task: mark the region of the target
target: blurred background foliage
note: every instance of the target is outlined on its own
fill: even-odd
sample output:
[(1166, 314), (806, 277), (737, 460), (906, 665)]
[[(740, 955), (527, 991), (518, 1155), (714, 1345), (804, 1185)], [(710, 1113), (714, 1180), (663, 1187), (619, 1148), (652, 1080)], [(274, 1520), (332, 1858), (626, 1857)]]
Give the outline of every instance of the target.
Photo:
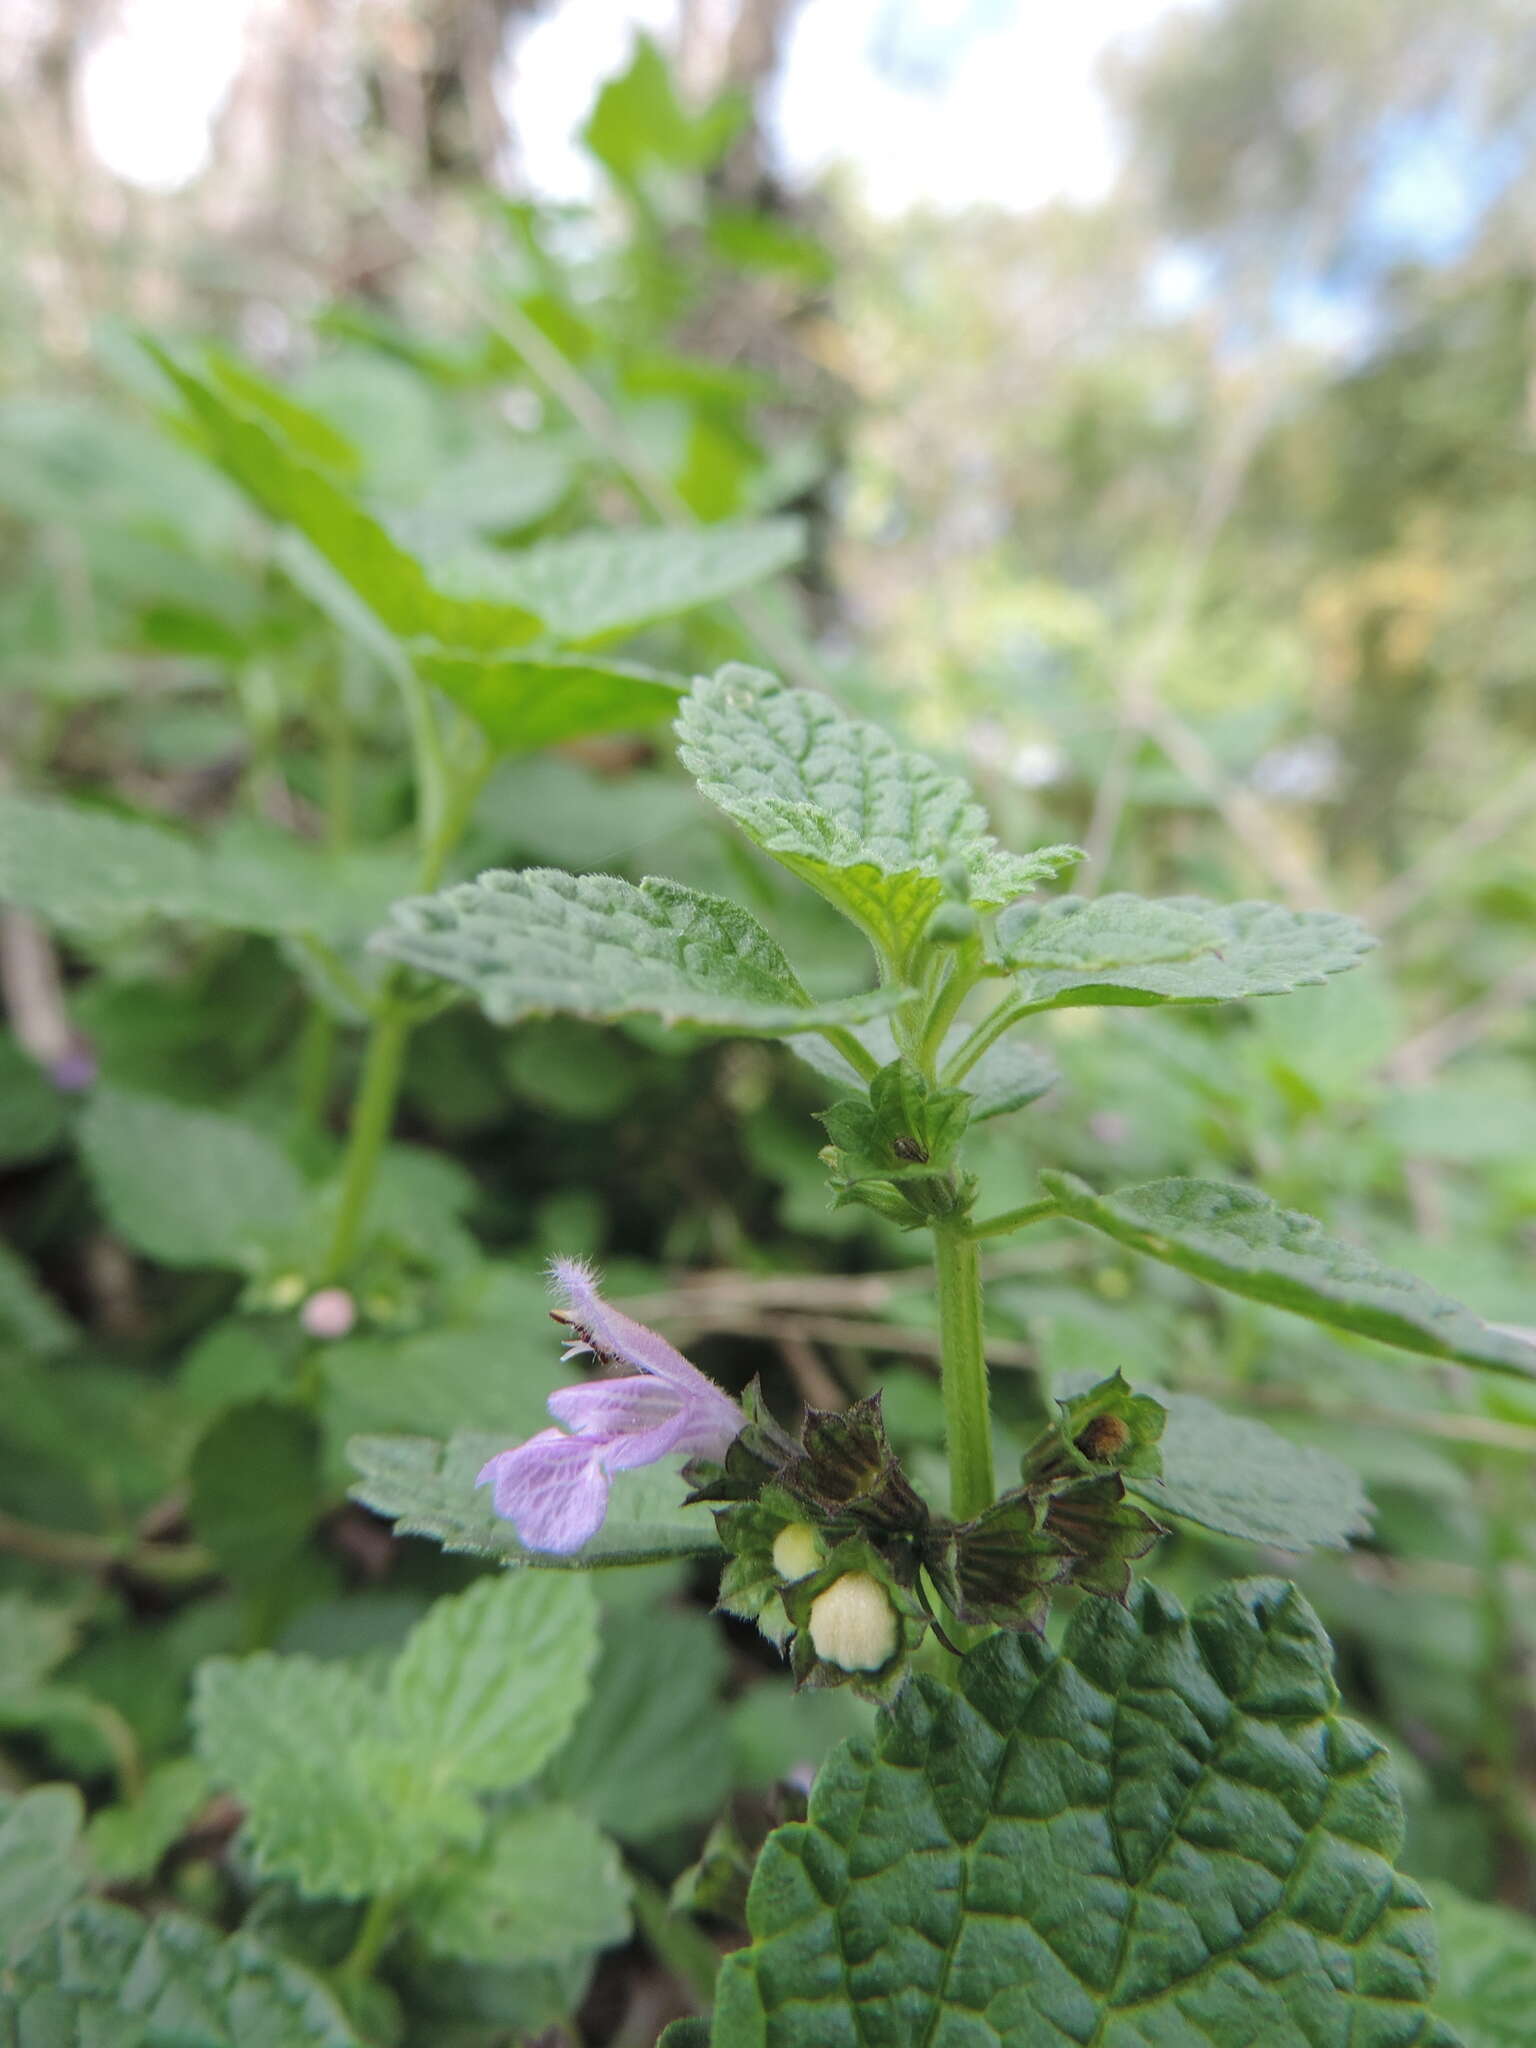
[[(1327, 904), (1361, 913), (1386, 943), (1351, 982), (1237, 1014), (1080, 1012), (1041, 1026), (1059, 1085), (976, 1145), (994, 1206), (1025, 1200), (1040, 1162), (1130, 1181), (1163, 1173), (1246, 1175), (1515, 1327), (1536, 1325), (1536, 630), (1535, 17), (1520, 0), (1229, 0), (1152, 14), (1107, 63), (1118, 173), (1094, 200), (872, 209), (848, 175), (796, 184), (776, 162), (768, 110), (797, 10), (783, 0), (688, 6), (600, 86), (581, 136), (597, 174), (590, 202), (539, 194), (498, 71), (548, 12), (513, 0), (273, 0), (254, 11), (205, 166), (172, 192), (141, 189), (106, 168), (85, 121), (89, 66), (128, 12), (102, 0), (37, 0), (11, 9), (0, 46), (0, 711), (9, 795), (69, 796), (111, 818), (159, 820), (260, 865), (302, 841), (348, 862), (363, 901), (405, 891), (412, 794), (404, 716), (380, 663), (337, 631), (274, 532), (203, 456), (133, 337), (222, 342), (307, 410), (280, 422), (414, 550), (517, 549), (594, 526), (676, 529), (792, 512), (806, 539), (793, 572), (626, 634), (622, 654), (682, 675), (738, 654), (822, 688), (968, 767), (1012, 845), (1077, 837), (1094, 857), (1076, 884)], [(0, 1259), (0, 1783), (75, 1777), (95, 1807), (139, 1816), (136, 1850), (98, 1840), (97, 1875), (333, 1963), (351, 1935), (223, 1854), (233, 1817), (185, 1777), (187, 1681), (202, 1657), (263, 1646), (368, 1660), (472, 1572), (345, 1504), (347, 1437), (363, 1429), (530, 1431), (558, 1370), (538, 1270), (553, 1249), (600, 1257), (615, 1292), (733, 1385), (760, 1371), (782, 1409), (884, 1385), (893, 1433), (922, 1464), (940, 1430), (930, 1303), (912, 1242), (859, 1210), (830, 1210), (817, 1160), (819, 1080), (778, 1047), (535, 1021), (505, 1035), (456, 1008), (418, 1029), (343, 1339), (306, 1338), (296, 1311), (320, 1275), (281, 1191), (323, 1184), (337, 1159), (360, 1043), (344, 1002), (296, 940), (133, 913), (131, 869), (53, 929), (6, 912), (0, 1130), (7, 1250)], [(1394, 1746), (1410, 1806), (1409, 1869), (1526, 1913), (1536, 1907), (1535, 1394), (1338, 1340), (1076, 1241), (1044, 1235), (990, 1263), (1002, 1418), (1036, 1375), (1086, 1367), (1202, 1391), (1356, 1463), (1376, 1505), (1372, 1538), (1299, 1574), (1335, 1636), (1348, 1701)], [(605, 1586), (605, 1649), (634, 1725), (582, 1725), (553, 1777), (619, 1839), (646, 1904), (629, 1949), (522, 1972), (396, 1958), (379, 2039), (487, 2044), (558, 2024), (593, 2042), (649, 2041), (689, 1978), (659, 1901), (730, 1796), (749, 1834), (859, 1712), (840, 1695), (794, 1703), (755, 1643), (706, 1619), (710, 1588), (660, 1567)], [(727, 834), (675, 770), (663, 727), (504, 760), (481, 790), (456, 870), (541, 862), (743, 891), (819, 988), (848, 986), (830, 916)], [(1255, 1560), (1181, 1534), (1155, 1568), (1188, 1590)]]

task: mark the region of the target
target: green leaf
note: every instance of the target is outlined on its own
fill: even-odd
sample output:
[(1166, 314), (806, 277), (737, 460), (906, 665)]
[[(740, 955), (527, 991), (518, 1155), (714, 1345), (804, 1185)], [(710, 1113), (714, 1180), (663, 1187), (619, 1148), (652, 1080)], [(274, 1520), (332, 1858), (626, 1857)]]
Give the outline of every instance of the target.
[(190, 1467), (190, 1517), (198, 1537), (211, 1549), (226, 1575), (243, 1588), (258, 1590), (306, 1550), (320, 1509), (319, 1442), (315, 1421), (301, 1410), (268, 1399), (228, 1407), (211, 1425), (197, 1444)]
[(210, 1787), (207, 1771), (195, 1756), (168, 1761), (151, 1773), (137, 1797), (129, 1803), (104, 1809), (93, 1816), (86, 1831), (86, 1845), (96, 1872), (108, 1883), (116, 1884), (149, 1879), (164, 1856), (206, 1802)]
[(1536, 1373), (1536, 1349), (1489, 1326), (1464, 1306), (1413, 1278), (1380, 1264), (1367, 1252), (1329, 1236), (1317, 1219), (1285, 1209), (1251, 1188), (1207, 1180), (1170, 1178), (1100, 1196), (1075, 1176), (1047, 1170), (1040, 1177), (1064, 1214), (1144, 1253), (1233, 1292), (1420, 1354), (1528, 1377)]
[(428, 1764), (401, 1748), (374, 1685), (341, 1663), (263, 1653), (241, 1660), (213, 1659), (198, 1670), (192, 1707), (199, 1752), (215, 1782), (233, 1792), (246, 1809), (245, 1835), (258, 1871), (292, 1879), (307, 1897), (365, 1898), (413, 1880), (453, 1843), (475, 1840), (480, 1826), (478, 1810), (464, 1795), (438, 1785)]
[(409, 872), (407, 863), (389, 854), (328, 855), (280, 833), (249, 825), (228, 829), (219, 840), (204, 845), (155, 824), (53, 800), (0, 795), (0, 895), (58, 925), (92, 930), (121, 928), (153, 916), (276, 935), (310, 935), (342, 942), (362, 937), (378, 921)]
[(330, 1992), (300, 1967), (247, 1933), (222, 1939), (215, 1931), (174, 1912), (147, 1921), (119, 1906), (83, 1901), (67, 1913), (0, 1984), (0, 2048), (362, 2048)]
[(710, 2048), (711, 2030), (709, 2020), (698, 2017), (686, 2017), (671, 2022), (658, 2038), (657, 2048)]
[(697, 1611), (650, 1610), (606, 1615), (601, 1652), (590, 1699), (569, 1740), (551, 1764), (544, 1781), (551, 1793), (576, 1805), (625, 1842), (640, 1843), (678, 1825), (711, 1817), (724, 1803), (730, 1790), (732, 1765), (728, 1729), (720, 1701), (728, 1660), (719, 1630)]
[(509, 1788), (526, 1782), (568, 1736), (588, 1696), (590, 1671), (597, 1654), (596, 1604), (589, 1585), (575, 1577), (504, 1573), (486, 1577), (454, 1599), (439, 1599), (409, 1637), (390, 1674), (389, 1707), (399, 1738), (442, 1780), (477, 1790)]
[[(967, 1074), (961, 1086), (971, 1097), (970, 1124), (1012, 1112), (1041, 1097), (1060, 1078), (1051, 1062), (1021, 1037), (1007, 1037), (990, 1046)], [(788, 1042), (797, 1056), (840, 1089), (862, 1085), (862, 1077), (836, 1046), (815, 1036), (800, 1036)], [(882, 1068), (899, 1055), (890, 1023), (882, 1018), (852, 1028), (852, 1033)], [(959, 1025), (947, 1032), (937, 1063), (940, 1072), (969, 1034), (969, 1026)]]
[(544, 542), (516, 551), (478, 551), (443, 562), (435, 572), (445, 590), (463, 597), (509, 602), (538, 617), (557, 640), (580, 645), (688, 611), (781, 572), (801, 557), (805, 542), (803, 523), (795, 517), (781, 517), (753, 522), (723, 522), (682, 530), (593, 531)]
[(1354, 967), (1376, 942), (1355, 919), (1331, 912), (1295, 911), (1258, 901), (1219, 906), (1198, 898), (1148, 899), (1116, 893), (1091, 901), (1072, 897), (1013, 907), (997, 920), (997, 947), (1005, 962), (1019, 972), (1030, 1007), (1040, 1010), (1084, 1005), (1227, 1001), (1289, 992)]
[(750, 915), (729, 901), (651, 877), (637, 886), (605, 875), (576, 876), (538, 868), (519, 872), (491, 871), (475, 882), (395, 905), (392, 924), (374, 940), (375, 949), (409, 965), (468, 986), (493, 1022), (507, 1025), (529, 1016), (565, 1013), (603, 1022), (640, 1013), (725, 1032), (773, 1036), (859, 1021), (894, 1006), (902, 992), (887, 989), (815, 1004), (799, 983), (777, 944)]
[(483, 1849), (419, 1890), (410, 1901), (411, 1916), (429, 1948), (468, 1961), (502, 1965), (554, 1961), (620, 1943), (629, 1934), (628, 1886), (616, 1849), (587, 1817), (567, 1806), (543, 1805), (513, 1810), (500, 1819)]
[(683, 684), (655, 669), (602, 656), (548, 652), (524, 654), (474, 654), (423, 647), (415, 652), (416, 671), (466, 711), (505, 754), (530, 752), (577, 737), (641, 728), (665, 720), (674, 713)]
[(1500, 1906), (1471, 1901), (1446, 1885), (1427, 1886), (1441, 1943), (1441, 1982), (1435, 2002), (1435, 2011), (1456, 2028), (1464, 2048), (1529, 2048), (1536, 2005), (1536, 1928), (1528, 1916)]
[(45, 1785), (11, 1798), (0, 1795), (0, 1965), (18, 1958), (41, 1929), (67, 1906), (84, 1887), (85, 1871), (77, 1853), (84, 1812), (80, 1794), (73, 1785)]
[(307, 1185), (284, 1153), (267, 1138), (235, 1118), (104, 1087), (95, 1094), (78, 1125), (79, 1142), (96, 1192), (113, 1228), (132, 1246), (167, 1265), (229, 1267), (259, 1272), (267, 1265), (272, 1247), (293, 1231), (308, 1204)]
[(11, 1167), (45, 1157), (59, 1146), (65, 1126), (62, 1098), (36, 1060), (29, 1056), (9, 1033), (0, 1029), (0, 1166)]
[(703, 791), (757, 843), (857, 923), (892, 963), (904, 968), (933, 911), (947, 895), (942, 871), (956, 863), (968, 877), (969, 901), (979, 911), (1004, 905), (1081, 857), (1079, 849), (1057, 846), (1021, 856), (1007, 852), (987, 833), (985, 814), (968, 786), (920, 754), (904, 750), (879, 727), (845, 718), (828, 697), (788, 688), (764, 672), (733, 663), (695, 685), (678, 714), (681, 757)]
[(352, 1497), (396, 1522), (397, 1534), (431, 1537), (451, 1552), (467, 1552), (553, 1570), (656, 1562), (676, 1557), (719, 1551), (714, 1520), (708, 1505), (680, 1506), (688, 1490), (675, 1460), (615, 1475), (605, 1522), (592, 1541), (573, 1557), (527, 1551), (519, 1542), (512, 1524), (494, 1515), (488, 1490), (476, 1488), (475, 1477), (488, 1459), (508, 1446), (506, 1437), (459, 1432), (446, 1444), (422, 1437), (380, 1436), (355, 1438), (348, 1453), (362, 1477), (351, 1489)]
[(77, 1636), (77, 1624), (62, 1608), (38, 1602), (19, 1592), (0, 1592), (0, 1696), (26, 1691), (43, 1681), (74, 1649)]
[(30, 1269), (11, 1247), (0, 1240), (0, 1337), (9, 1338), (25, 1353), (39, 1358), (70, 1349), (78, 1338), (76, 1327), (34, 1278)]
[(958, 1691), (918, 1674), (882, 1717), (874, 1742), (847, 1742), (821, 1770), (806, 1823), (778, 1829), (762, 1853), (748, 1900), (752, 1944), (725, 1959), (712, 2037), (723, 2048), (799, 2048), (811, 2038), (865, 2048), (921, 2041), (991, 2048), (1215, 2048), (1455, 2048), (1450, 2032), (1428, 2016), (1436, 1946), (1423, 1896), (1391, 1867), (1402, 1837), (1401, 1808), (1381, 1744), (1339, 1715), (1325, 1635), (1295, 1588), (1263, 1580), (1223, 1588), (1187, 1617), (1168, 1597), (1141, 1585), (1128, 1612), (1098, 1600), (1076, 1611), (1059, 1654), (1037, 1639), (999, 1634), (963, 1660)]

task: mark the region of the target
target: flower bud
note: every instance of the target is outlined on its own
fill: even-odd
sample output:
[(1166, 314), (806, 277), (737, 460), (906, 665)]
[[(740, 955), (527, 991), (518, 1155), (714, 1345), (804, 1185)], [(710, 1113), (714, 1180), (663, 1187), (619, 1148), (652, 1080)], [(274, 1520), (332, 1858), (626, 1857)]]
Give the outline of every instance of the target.
[(319, 1290), (307, 1299), (300, 1313), (300, 1322), (307, 1334), (317, 1339), (332, 1340), (347, 1336), (356, 1323), (356, 1308), (352, 1295), (344, 1288), (330, 1287)]
[(804, 1520), (787, 1524), (780, 1532), (772, 1545), (772, 1560), (775, 1571), (787, 1582), (806, 1578), (820, 1566), (823, 1556), (821, 1542), (813, 1526)]
[(847, 1671), (877, 1671), (890, 1661), (898, 1644), (898, 1618), (881, 1583), (870, 1573), (855, 1571), (843, 1574), (811, 1603), (808, 1634), (818, 1657)]
[(949, 901), (940, 903), (929, 918), (925, 931), (925, 938), (931, 943), (943, 945), (960, 945), (971, 939), (980, 929), (976, 912), (966, 903)]

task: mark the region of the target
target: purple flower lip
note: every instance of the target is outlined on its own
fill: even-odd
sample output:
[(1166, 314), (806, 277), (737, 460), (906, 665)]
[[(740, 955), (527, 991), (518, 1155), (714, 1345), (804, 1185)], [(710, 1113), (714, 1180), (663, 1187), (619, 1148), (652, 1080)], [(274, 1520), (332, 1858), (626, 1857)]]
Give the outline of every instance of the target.
[(526, 1548), (558, 1555), (572, 1555), (595, 1536), (606, 1515), (612, 1475), (675, 1455), (720, 1458), (746, 1424), (746, 1416), (721, 1389), (657, 1334), (604, 1302), (590, 1268), (578, 1261), (558, 1259), (551, 1264), (551, 1279), (567, 1298), (551, 1315), (573, 1335), (565, 1357), (590, 1353), (602, 1366), (622, 1369), (618, 1375), (559, 1388), (548, 1399), (549, 1412), (565, 1429), (551, 1428), (491, 1458), (477, 1477), (477, 1485), (491, 1485), (495, 1514), (512, 1522)]

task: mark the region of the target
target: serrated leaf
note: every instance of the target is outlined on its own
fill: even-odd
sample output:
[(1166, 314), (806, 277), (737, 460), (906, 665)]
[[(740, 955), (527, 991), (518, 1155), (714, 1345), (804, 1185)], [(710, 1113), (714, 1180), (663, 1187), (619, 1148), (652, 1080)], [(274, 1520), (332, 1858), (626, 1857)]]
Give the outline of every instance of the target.
[(793, 517), (720, 523), (684, 530), (594, 531), (544, 542), (516, 551), (480, 551), (441, 562), (435, 573), (444, 590), (459, 597), (511, 603), (538, 617), (557, 640), (581, 644), (691, 610), (783, 571), (801, 557), (805, 545), (803, 522)]
[(246, 1809), (245, 1834), (258, 1870), (291, 1878), (308, 1897), (365, 1898), (413, 1880), (451, 1844), (476, 1838), (479, 1812), (463, 1794), (445, 1790), (396, 1741), (375, 1686), (341, 1663), (262, 1653), (242, 1660), (213, 1659), (198, 1670), (192, 1710), (200, 1754), (215, 1782), (233, 1792)]
[(1457, 2029), (1463, 2048), (1529, 2048), (1536, 2009), (1536, 1927), (1528, 1916), (1497, 1905), (1471, 1901), (1447, 1885), (1426, 1886), (1434, 1910), (1441, 1951), (1441, 1979), (1434, 2010)]
[(468, 1961), (502, 1965), (553, 1962), (622, 1942), (629, 1932), (628, 1887), (617, 1851), (590, 1819), (568, 1806), (541, 1805), (513, 1810), (501, 1818), (482, 1850), (421, 1888), (410, 1901), (411, 1918), (430, 1949)]
[(719, 1631), (698, 1612), (648, 1611), (607, 1615), (604, 1621), (601, 1652), (590, 1699), (569, 1740), (550, 1765), (544, 1781), (552, 1794), (570, 1802), (627, 1843), (641, 1843), (669, 1828), (710, 1817), (723, 1805), (731, 1787), (731, 1757), (727, 1725), (719, 1703), (728, 1661)]
[(1424, 1898), (1392, 1866), (1402, 1838), (1401, 1808), (1381, 1744), (1339, 1714), (1326, 1637), (1295, 1588), (1260, 1580), (1223, 1588), (1187, 1617), (1170, 1598), (1141, 1585), (1128, 1612), (1101, 1601), (1077, 1610), (1059, 1654), (1039, 1640), (999, 1634), (962, 1661), (958, 1691), (918, 1674), (883, 1716), (873, 1743), (846, 1743), (821, 1770), (806, 1823), (778, 1829), (761, 1855), (748, 1900), (752, 1942), (724, 1962), (712, 2038), (722, 2048), (798, 2048), (811, 2038), (866, 2048), (922, 2041), (990, 2048), (1226, 2048), (1455, 2048), (1452, 2033), (1429, 2016), (1436, 1947)]
[(883, 989), (818, 1004), (804, 991), (776, 942), (750, 915), (729, 901), (650, 877), (637, 886), (609, 876), (576, 876), (538, 868), (516, 872), (495, 870), (459, 887), (395, 905), (392, 924), (373, 941), (376, 951), (468, 987), (492, 1022), (506, 1025), (532, 1015), (572, 1014), (600, 1022), (647, 1012), (666, 1021), (741, 1034), (774, 1036), (860, 1021), (894, 1006), (902, 992)]
[(1463, 1305), (1409, 1276), (1387, 1267), (1360, 1248), (1330, 1237), (1315, 1218), (1285, 1209), (1252, 1188), (1207, 1180), (1170, 1178), (1100, 1196), (1074, 1175), (1044, 1171), (1041, 1179), (1064, 1213), (1140, 1251), (1233, 1292), (1420, 1354), (1523, 1376), (1536, 1375), (1536, 1348), (1494, 1329)]
[(251, 1126), (216, 1113), (103, 1087), (93, 1097), (78, 1125), (79, 1142), (97, 1195), (113, 1228), (137, 1249), (169, 1265), (263, 1269), (273, 1245), (293, 1230), (309, 1200), (305, 1182), (284, 1153)]
[(44, 1785), (12, 1798), (0, 1794), (0, 1965), (17, 1960), (40, 1930), (69, 1904), (83, 1888), (86, 1874), (77, 1852), (84, 1815), (82, 1798), (74, 1785)]
[(451, 1552), (467, 1552), (550, 1570), (580, 1570), (597, 1566), (638, 1564), (719, 1551), (714, 1519), (708, 1505), (680, 1506), (689, 1489), (676, 1460), (614, 1475), (604, 1526), (582, 1551), (569, 1557), (528, 1551), (519, 1542), (511, 1523), (494, 1516), (488, 1490), (475, 1487), (476, 1476), (490, 1456), (507, 1447), (507, 1438), (460, 1431), (447, 1444), (423, 1437), (379, 1436), (354, 1438), (347, 1450), (361, 1477), (351, 1489), (352, 1498), (396, 1522), (397, 1534), (431, 1537)]
[[(1346, 1464), (1316, 1449), (1297, 1444), (1261, 1422), (1231, 1414), (1206, 1399), (1137, 1380), (1137, 1394), (1152, 1396), (1165, 1410), (1160, 1444), (1161, 1474), (1128, 1474), (1127, 1485), (1159, 1514), (1172, 1513), (1221, 1534), (1297, 1552), (1317, 1547), (1342, 1548), (1370, 1527), (1370, 1504), (1357, 1474)], [(1060, 1375), (1057, 1394), (1064, 1398), (1090, 1387), (1095, 1374), (1087, 1371)]]
[(595, 655), (544, 653), (479, 655), (424, 647), (415, 652), (415, 669), (472, 717), (503, 753), (531, 752), (572, 738), (648, 727), (674, 714), (682, 682), (650, 667)]
[[(1000, 1040), (986, 1050), (960, 1084), (971, 1096), (970, 1122), (974, 1124), (1021, 1108), (1047, 1092), (1059, 1078), (1055, 1065), (1025, 1040), (1016, 1036)], [(797, 1056), (840, 1089), (861, 1085), (861, 1077), (837, 1047), (814, 1036), (800, 1036), (787, 1042)], [(876, 1019), (850, 1029), (881, 1067), (899, 1055), (888, 1019)], [(959, 1025), (947, 1032), (936, 1064), (941, 1071), (969, 1034), (969, 1026)]]
[(362, 937), (377, 922), (409, 873), (409, 864), (388, 854), (328, 855), (282, 834), (252, 827), (232, 828), (216, 842), (200, 843), (157, 825), (84, 806), (11, 794), (0, 796), (0, 895), (56, 924), (89, 930), (122, 928), (153, 916), (275, 935), (312, 935), (341, 942)]
[(401, 1741), (444, 1782), (479, 1790), (508, 1788), (525, 1783), (567, 1737), (588, 1696), (590, 1671), (597, 1654), (596, 1604), (589, 1586), (577, 1577), (524, 1574), (488, 1576), (454, 1599), (439, 1599), (410, 1635), (391, 1672), (388, 1708)]
[(942, 872), (952, 862), (966, 870), (973, 907), (984, 911), (1010, 902), (1081, 857), (1078, 849), (1058, 846), (1019, 856), (1002, 849), (987, 830), (985, 813), (969, 787), (920, 754), (903, 749), (879, 727), (845, 718), (828, 697), (789, 688), (764, 672), (733, 663), (695, 685), (679, 712), (680, 756), (704, 792), (755, 841), (857, 923), (891, 962), (904, 966), (934, 909), (946, 898)]
[(0, 1988), (0, 2048), (362, 2048), (331, 1994), (303, 1969), (248, 1933), (221, 1938), (214, 1930), (174, 1912), (148, 1921), (119, 1906), (82, 1901), (34, 1944)]
[(206, 1769), (195, 1756), (174, 1759), (154, 1769), (133, 1801), (101, 1810), (90, 1819), (85, 1841), (93, 1866), (101, 1878), (112, 1885), (148, 1878), (206, 1801), (211, 1787)]
[(997, 920), (998, 954), (1017, 972), (1030, 1007), (1039, 1010), (1087, 1005), (1221, 1002), (1276, 994), (1319, 983), (1358, 964), (1376, 942), (1356, 920), (1333, 912), (1291, 910), (1259, 901), (1217, 906), (1198, 898), (1148, 899), (1116, 893), (1093, 900), (1066, 897), (1044, 904), (1015, 905)]

